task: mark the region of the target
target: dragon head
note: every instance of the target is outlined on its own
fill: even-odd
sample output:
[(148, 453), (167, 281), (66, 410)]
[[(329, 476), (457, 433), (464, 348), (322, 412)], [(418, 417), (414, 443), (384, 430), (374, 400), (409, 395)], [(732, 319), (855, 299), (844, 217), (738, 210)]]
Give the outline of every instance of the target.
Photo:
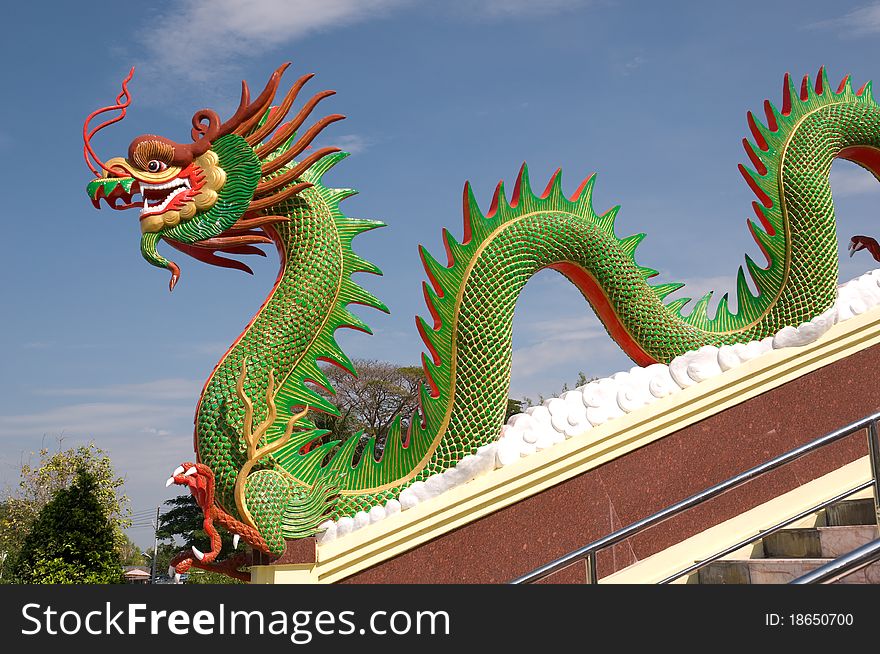
[[(297, 139), (296, 131), (320, 99), (334, 93), (328, 90), (314, 96), (294, 119), (280, 126), (301, 87), (312, 75), (300, 77), (278, 108), (270, 106), (288, 62), (274, 72), (262, 92), (252, 102), (247, 82), (242, 82), (241, 102), (232, 117), (223, 122), (214, 110), (201, 109), (192, 116), (191, 143), (181, 143), (153, 134), (140, 135), (130, 143), (126, 156), (101, 161), (90, 144), (97, 131), (123, 119), (131, 100), (127, 87), (135, 69), (125, 78), (115, 104), (93, 111), (83, 124), (84, 156), (96, 178), (89, 182), (86, 190), (96, 209), (102, 201), (115, 210), (140, 208), (141, 254), (151, 264), (171, 271), (171, 290), (181, 275), (179, 267), (156, 251), (160, 240), (206, 263), (251, 271), (243, 262), (217, 256), (218, 251), (237, 254), (264, 254), (252, 244), (273, 242), (270, 234), (262, 228), (290, 218), (267, 215), (272, 206), (312, 185), (298, 179), (311, 163), (339, 148), (322, 148), (297, 164), (291, 162), (327, 124), (344, 117), (339, 115), (326, 116)], [(95, 117), (114, 110), (120, 113), (92, 128), (90, 124)]]

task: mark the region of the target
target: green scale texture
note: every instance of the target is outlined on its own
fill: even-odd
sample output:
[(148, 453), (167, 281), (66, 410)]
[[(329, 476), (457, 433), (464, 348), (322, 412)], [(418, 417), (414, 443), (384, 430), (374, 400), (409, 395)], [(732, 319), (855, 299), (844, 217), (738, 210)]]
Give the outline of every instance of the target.
[[(360, 433), (302, 454), (302, 447), (324, 433), (305, 420), (286, 446), (260, 462), (248, 478), (246, 497), (260, 530), (275, 553), (283, 550), (283, 536), (302, 535), (284, 522), (295, 500), (320, 480), (342, 472), (336, 516), (350, 515), (396, 496), (404, 487), (454, 466), (466, 455), (496, 439), (503, 421), (510, 378), (512, 318), (517, 297), (530, 278), (541, 269), (569, 263), (587, 272), (597, 281), (623, 327), (652, 359), (662, 362), (699, 347), (757, 340), (813, 318), (835, 302), (837, 282), (837, 243), (828, 174), (832, 162), (844, 148), (858, 145), (880, 147), (880, 113), (868, 87), (857, 95), (847, 82), (833, 93), (823, 75), (823, 94), (810, 89), (801, 100), (790, 86), (791, 110), (785, 116), (768, 104), (774, 130), (757, 123), (755, 129), (767, 147), (751, 146), (767, 172), (744, 171), (767, 199), (762, 210), (768, 231), (753, 223), (754, 236), (770, 260), (764, 269), (747, 258), (747, 267), (761, 293), (754, 297), (740, 268), (736, 313), (730, 310), (725, 296), (711, 319), (706, 312), (711, 294), (700, 299), (686, 316), (681, 310), (689, 300), (663, 301), (681, 284), (648, 284), (655, 272), (636, 263), (634, 253), (644, 234), (618, 238), (614, 229), (618, 207), (598, 216), (591, 207), (592, 178), (574, 200), (563, 196), (559, 174), (540, 197), (532, 192), (525, 167), (511, 203), (500, 186), (493, 210), (484, 217), (468, 189), (465, 203), (466, 243), (443, 234), (450, 261), (444, 266), (422, 250), (431, 285), (425, 292), (436, 320), (419, 324), (430, 351), (423, 362), (432, 384), (422, 389), (422, 407), (408, 430), (395, 422), (382, 459), (376, 462), (372, 439), (357, 465), (351, 465)], [(196, 424), (198, 457), (216, 472), (218, 504), (237, 516), (233, 494), (236, 474), (245, 462), (242, 428), (244, 409), (234, 390), (245, 356), (248, 362), (245, 391), (255, 404), (255, 424), (265, 418), (268, 371), (274, 369), (279, 416), (266, 438), (270, 442), (282, 433), (289, 414), (304, 406), (335, 412), (335, 408), (309, 387), (309, 381), (329, 386), (317, 361), (334, 361), (351, 370), (351, 363), (332, 338), (337, 327), (348, 326), (370, 330), (345, 308), (352, 301), (384, 309), (381, 303), (350, 280), (353, 272), (378, 273), (378, 269), (350, 251), (353, 237), (381, 223), (346, 218), (338, 204), (354, 191), (327, 188), (320, 179), (343, 155), (328, 155), (301, 177), (315, 186), (264, 213), (290, 216), (291, 222), (276, 227), (284, 257), (278, 285), (241, 337), (218, 365), (201, 398)], [(326, 466), (321, 463), (336, 445), (339, 449)]]

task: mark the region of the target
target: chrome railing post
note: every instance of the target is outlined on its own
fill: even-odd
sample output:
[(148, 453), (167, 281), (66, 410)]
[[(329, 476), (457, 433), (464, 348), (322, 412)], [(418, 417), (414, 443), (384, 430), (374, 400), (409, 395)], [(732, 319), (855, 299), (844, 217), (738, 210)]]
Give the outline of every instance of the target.
[(868, 436), (869, 456), (873, 485), (873, 492), (875, 516), (875, 521), (880, 528), (880, 442), (878, 442), (878, 437), (877, 420), (872, 420), (868, 426)]
[(587, 578), (589, 584), (598, 584), (597, 557), (597, 553), (595, 550), (590, 552), (586, 560)]

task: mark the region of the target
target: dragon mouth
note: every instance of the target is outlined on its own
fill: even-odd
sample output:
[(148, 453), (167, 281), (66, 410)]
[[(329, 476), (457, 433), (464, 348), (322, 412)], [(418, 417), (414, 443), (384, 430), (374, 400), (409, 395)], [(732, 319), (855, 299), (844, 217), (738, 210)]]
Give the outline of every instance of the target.
[[(162, 183), (151, 183), (133, 176), (129, 177), (106, 177), (96, 179), (89, 183), (87, 190), (93, 205), (100, 210), (102, 200), (113, 210), (123, 210), (140, 207), (140, 220), (174, 211), (178, 211), (188, 202), (194, 199), (200, 192), (204, 183), (203, 177), (188, 170), (182, 174)], [(134, 198), (139, 195), (139, 199)]]
[(102, 178), (94, 180), (88, 184), (88, 192), (93, 205), (97, 209), (101, 208), (100, 201), (104, 200), (110, 208), (117, 210), (124, 210), (136, 207), (144, 207), (144, 201), (133, 201), (133, 196), (140, 193), (140, 184), (135, 178)]
[(140, 213), (141, 218), (162, 213), (171, 209), (179, 209), (183, 202), (189, 198), (189, 192), (193, 190), (188, 178), (177, 178), (162, 184), (154, 184), (140, 183), (140, 191), (143, 198), (142, 209)]

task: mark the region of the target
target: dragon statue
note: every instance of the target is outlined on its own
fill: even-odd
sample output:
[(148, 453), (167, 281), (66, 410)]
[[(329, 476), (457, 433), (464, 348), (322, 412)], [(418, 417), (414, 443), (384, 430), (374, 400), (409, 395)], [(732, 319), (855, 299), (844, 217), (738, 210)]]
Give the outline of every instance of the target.
[[(797, 88), (786, 74), (780, 109), (765, 101), (766, 124), (747, 114), (752, 139), (742, 140), (750, 165), (738, 167), (756, 197), (748, 227), (768, 262), (762, 267), (746, 255), (746, 266), (759, 292), (753, 295), (740, 266), (735, 311), (723, 295), (712, 318), (707, 313), (711, 292), (684, 313), (689, 297), (663, 302), (681, 283), (649, 284), (658, 271), (638, 264), (633, 256), (644, 235), (615, 236), (616, 207), (598, 214), (591, 203), (594, 176), (587, 177), (570, 197), (563, 194), (560, 171), (536, 194), (524, 164), (509, 198), (500, 182), (487, 212), (481, 211), (468, 184), (464, 188), (464, 233), (460, 241), (444, 230), (445, 265), (420, 248), (428, 279), (422, 286), (430, 317), (415, 321), (427, 348), (419, 410), (407, 421), (397, 420), (380, 448), (372, 437), (357, 457), (361, 433), (333, 441), (306, 414), (311, 411), (339, 413), (315, 387), (333, 390), (319, 363), (332, 363), (356, 375), (354, 367), (333, 336), (343, 326), (370, 333), (369, 327), (346, 308), (354, 302), (387, 311), (382, 302), (351, 280), (354, 272), (381, 274), (378, 268), (353, 252), (352, 238), (383, 223), (346, 217), (339, 204), (356, 191), (327, 187), (322, 177), (347, 155), (336, 148), (309, 146), (322, 129), (344, 117), (335, 113), (302, 128), (319, 102), (334, 92), (319, 92), (288, 117), (310, 75), (299, 77), (277, 106), (273, 104), (286, 64), (276, 70), (255, 100), (243, 81), (240, 106), (226, 122), (208, 108), (194, 113), (190, 144), (150, 134), (135, 137), (124, 156), (101, 161), (90, 144), (97, 131), (122, 119), (130, 102), (127, 77), (114, 104), (91, 113), (84, 124), (84, 155), (96, 178), (86, 187), (91, 200), (119, 210), (140, 207), (141, 253), (151, 265), (169, 270), (172, 290), (180, 275), (179, 267), (156, 251), (160, 241), (205, 263), (250, 271), (244, 263), (222, 255), (263, 254), (257, 244), (275, 244), (280, 258), (280, 273), (263, 305), (214, 368), (198, 400), (194, 434), (196, 460), (177, 467), (169, 482), (189, 486), (202, 510), (212, 549), (180, 553), (173, 562), (178, 573), (194, 565), (246, 578), (242, 553), (220, 563), (217, 523), (271, 558), (283, 554), (287, 540), (316, 534), (322, 522), (383, 504), (413, 483), (444, 471), (498, 436), (505, 417), (510, 375), (513, 310), (518, 294), (533, 275), (546, 267), (560, 272), (579, 289), (616, 342), (639, 365), (663, 362), (702, 346), (749, 342), (809, 320), (832, 305), (837, 293), (838, 259), (829, 171), (836, 157), (854, 161), (880, 178), (880, 112), (868, 84), (854, 91), (848, 76), (833, 90), (823, 70)], [(859, 236), (849, 246), (880, 253), (875, 240)], [(118, 112), (94, 128), (90, 122), (106, 112)]]

